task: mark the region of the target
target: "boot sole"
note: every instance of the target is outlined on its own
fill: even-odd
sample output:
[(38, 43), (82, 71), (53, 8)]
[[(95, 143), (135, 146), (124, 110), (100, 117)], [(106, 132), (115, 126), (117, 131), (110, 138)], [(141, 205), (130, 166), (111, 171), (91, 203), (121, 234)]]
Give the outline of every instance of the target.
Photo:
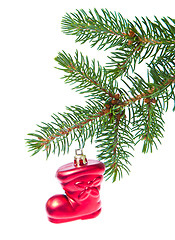
[(48, 216), (48, 219), (50, 222), (58, 224), (59, 223), (63, 223), (72, 221), (77, 220), (81, 220), (79, 219), (84, 220), (86, 220), (91, 219), (96, 217), (100, 214), (101, 210), (101, 208), (95, 212), (92, 213), (87, 215), (81, 216), (74, 218), (76, 217), (72, 218), (64, 219), (59, 219), (49, 218)]

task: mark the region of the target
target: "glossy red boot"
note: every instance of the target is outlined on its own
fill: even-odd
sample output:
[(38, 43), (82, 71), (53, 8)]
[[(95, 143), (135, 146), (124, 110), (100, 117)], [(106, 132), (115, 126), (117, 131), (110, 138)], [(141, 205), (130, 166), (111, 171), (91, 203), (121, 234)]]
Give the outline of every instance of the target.
[(56, 176), (59, 180), (64, 190), (66, 195), (56, 195), (52, 197), (47, 201), (46, 205), (46, 209), (49, 221), (55, 223), (60, 223), (67, 222), (80, 219), (89, 219), (98, 216), (101, 210), (101, 204), (99, 192), (100, 188), (101, 181), (103, 180), (103, 174), (105, 170), (104, 164), (96, 160), (87, 160), (85, 156), (80, 149), (80, 154), (78, 154), (78, 150), (76, 150), (76, 155), (74, 159), (74, 163), (70, 163), (65, 165), (61, 167), (57, 170)]

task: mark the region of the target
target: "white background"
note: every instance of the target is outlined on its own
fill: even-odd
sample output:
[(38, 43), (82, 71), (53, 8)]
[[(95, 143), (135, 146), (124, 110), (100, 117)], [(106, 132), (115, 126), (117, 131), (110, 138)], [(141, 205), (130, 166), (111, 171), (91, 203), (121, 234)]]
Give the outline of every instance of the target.
[[(174, 18), (174, 1), (148, 1), (116, 1), (91, 0), (87, 1), (31, 0), (8, 0), (1, 1), (0, 8), (0, 85), (1, 114), (0, 121), (0, 159), (0, 194), (0, 238), (4, 240), (14, 239), (23, 240), (78, 239), (105, 239), (136, 240), (175, 239), (175, 203), (174, 186), (175, 180), (174, 171), (175, 167), (174, 142), (174, 125), (175, 117), (171, 107), (164, 117), (165, 122), (165, 133), (158, 151), (145, 155), (141, 153), (141, 145), (136, 146), (135, 157), (131, 159), (132, 164), (130, 176), (126, 176), (119, 182), (112, 184), (111, 180), (103, 183), (101, 193), (103, 211), (97, 219), (83, 221), (78, 221), (57, 225), (48, 222), (45, 211), (45, 204), (48, 198), (55, 194), (63, 192), (55, 177), (55, 172), (59, 166), (72, 161), (76, 144), (72, 148), (68, 155), (58, 157), (53, 155), (46, 162), (45, 154), (41, 153), (31, 159), (24, 142), (28, 132), (34, 132), (37, 123), (50, 121), (50, 115), (55, 112), (63, 112), (66, 106), (83, 103), (84, 98), (71, 90), (70, 86), (64, 84), (62, 79), (63, 73), (55, 69), (56, 63), (54, 59), (58, 52), (64, 50), (69, 53), (74, 54), (76, 48), (91, 58), (99, 59), (102, 65), (107, 62), (106, 54), (102, 51), (97, 52), (95, 48), (91, 49), (88, 44), (83, 45), (75, 44), (73, 36), (66, 36), (61, 31), (60, 25), (61, 19), (66, 12), (73, 12), (77, 9), (104, 8), (121, 13), (125, 17), (131, 19), (135, 17), (147, 16), (152, 19), (154, 15), (158, 17), (169, 16)], [(89, 159), (94, 159), (96, 155), (95, 145), (87, 144), (84, 150)]]

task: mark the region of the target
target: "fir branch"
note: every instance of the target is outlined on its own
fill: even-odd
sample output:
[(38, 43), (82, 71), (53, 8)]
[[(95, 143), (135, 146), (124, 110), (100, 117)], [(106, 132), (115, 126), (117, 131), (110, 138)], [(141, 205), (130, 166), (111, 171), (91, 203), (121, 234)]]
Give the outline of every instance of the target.
[(62, 68), (57, 68), (62, 70), (68, 74), (63, 77), (65, 79), (65, 83), (73, 84), (76, 86), (72, 88), (81, 93), (84, 93), (91, 97), (100, 98), (101, 100), (105, 100), (110, 97), (111, 98), (115, 98), (115, 95), (118, 88), (117, 87), (117, 83), (108, 75), (107, 74), (106, 70), (100, 66), (99, 62), (98, 61), (96, 65), (94, 59), (90, 65), (87, 55), (85, 58), (80, 52), (80, 54), (76, 51), (74, 59), (72, 58), (70, 54), (66, 54), (65, 52), (59, 53), (58, 54), (58, 55), (55, 59)]
[(165, 17), (160, 20), (156, 17), (153, 23), (148, 17), (144, 18), (142, 16), (142, 23), (136, 16), (136, 20), (134, 21), (134, 25), (133, 23), (129, 21), (132, 31), (136, 32), (135, 33), (138, 37), (139, 41), (145, 44), (155, 45), (156, 44), (166, 44), (164, 45), (174, 44), (175, 42), (174, 38), (175, 36), (175, 27), (169, 22), (172, 21), (172, 22), (174, 21), (170, 18), (165, 18)]
[[(134, 88), (129, 87), (130, 91), (133, 95), (133, 97), (131, 97), (123, 102), (123, 103), (120, 105), (124, 107), (136, 102), (136, 101), (140, 101), (142, 99), (150, 99), (155, 98), (155, 97), (160, 95), (161, 93), (163, 96), (163, 92), (165, 92), (171, 85), (175, 83), (175, 76), (173, 76), (165, 80), (162, 80), (162, 82), (158, 84), (156, 84), (156, 88), (154, 83), (146, 83), (138, 74), (136, 78), (135, 76), (135, 79), (131, 77), (127, 77), (135, 84)], [(138, 77), (138, 76), (141, 78), (139, 82)], [(137, 93), (138, 90), (139, 92), (139, 94), (135, 94)], [(123, 81), (125, 84), (127, 83), (123, 80)], [(142, 88), (140, 84), (140, 82), (142, 84)], [(135, 89), (134, 92), (131, 90)], [(151, 86), (150, 87), (150, 88), (147, 87)], [(128, 87), (128, 84), (127, 85)]]
[[(128, 20), (130, 30), (128, 35), (127, 33), (125, 37), (128, 41), (128, 42), (117, 48), (115, 52), (112, 52), (112, 56), (110, 57), (111, 63), (108, 63), (109, 70), (113, 75), (115, 77), (121, 76), (124, 72), (127, 73), (130, 67), (131, 67), (134, 72), (136, 66), (137, 60), (139, 64), (140, 63), (151, 56), (153, 62), (157, 56), (160, 57), (164, 55), (163, 53), (167, 52), (174, 48), (175, 40), (175, 27), (168, 22), (167, 18), (162, 18), (162, 24), (155, 16), (155, 22), (151, 22), (148, 18), (142, 18), (142, 24), (138, 18), (133, 23)], [(166, 23), (166, 26), (163, 26), (163, 23)], [(122, 69), (121, 73), (118, 69)]]
[[(155, 16), (154, 22), (147, 18), (142, 18), (142, 22), (136, 17), (134, 21), (132, 22), (125, 18), (119, 13), (109, 11), (106, 9), (101, 9), (101, 13), (98, 12), (97, 9), (94, 9), (94, 14), (90, 9), (88, 14), (82, 9), (74, 13), (67, 14), (63, 17), (62, 22), (62, 29), (65, 34), (72, 35), (76, 35), (77, 37), (76, 41), (84, 42), (88, 41), (92, 42), (92, 47), (99, 43), (98, 49), (101, 49), (109, 44), (108, 48), (114, 47), (118, 45), (122, 45), (123, 40), (129, 40), (129, 46), (132, 42), (137, 41), (143, 44), (149, 44), (153, 45), (158, 44), (170, 44), (175, 42), (174, 37), (175, 31), (174, 22), (172, 18), (162, 18), (160, 22)], [(169, 22), (173, 22), (173, 24)]]
[(62, 22), (62, 28), (64, 33), (70, 35), (76, 35), (77, 37), (76, 42), (84, 43), (87, 41), (91, 42), (91, 47), (96, 46), (94, 45), (99, 44), (98, 49), (106, 48), (110, 48), (122, 43), (125, 36), (125, 32), (128, 27), (127, 21), (123, 18), (121, 14), (118, 14), (110, 12), (106, 9), (102, 9), (102, 14), (101, 16), (97, 10), (98, 9), (94, 9), (94, 14), (90, 9), (88, 15), (83, 9), (75, 11), (77, 12), (68, 14), (68, 13), (63, 17)]
[(154, 63), (150, 64), (149, 63), (150, 73), (151, 78), (152, 76), (154, 86), (156, 91), (155, 92), (151, 97), (153, 97), (158, 96), (159, 100), (158, 105), (159, 103), (159, 108), (164, 110), (167, 111), (169, 102), (170, 99), (174, 100), (174, 107), (175, 105), (175, 90), (174, 92), (175, 86), (175, 57), (174, 59), (175, 54), (167, 52), (162, 58), (162, 56), (157, 59)]
[(35, 131), (36, 132), (27, 134), (33, 138), (31, 139), (26, 139), (26, 142), (29, 148), (29, 151), (32, 151), (34, 155), (43, 149), (46, 151), (47, 159), (50, 154), (53, 147), (52, 153), (55, 153), (57, 147), (59, 156), (61, 150), (64, 153), (69, 151), (69, 148), (73, 141), (79, 141), (79, 147), (83, 148), (87, 139), (90, 138), (92, 143), (94, 135), (98, 132), (102, 131), (104, 124), (102, 124), (100, 118), (102, 117), (105, 119), (105, 115), (109, 114), (110, 109), (102, 108), (102, 104), (95, 104), (95, 102), (88, 101), (86, 107), (77, 106), (67, 107), (68, 112), (64, 112), (63, 114), (58, 113), (52, 115), (53, 121), (50, 123), (46, 123), (42, 122), (42, 125), (37, 125), (39, 129)]
[(67, 34), (76, 35), (77, 37), (76, 41), (84, 43), (88, 41), (92, 42), (91, 47), (95, 46), (98, 42), (99, 46), (98, 49), (102, 49), (103, 47), (110, 48), (116, 48), (111, 57), (111, 63), (108, 63), (109, 72), (116, 78), (117, 77), (128, 71), (131, 66), (134, 71), (137, 61), (141, 62), (151, 56), (155, 59), (158, 54), (161, 55), (163, 51), (164, 51), (175, 43), (175, 28), (173, 19), (164, 17), (160, 21), (155, 17), (154, 22), (147, 18), (142, 18), (142, 22), (136, 17), (134, 21), (132, 22), (127, 19), (123, 18), (121, 14), (114, 13), (110, 12), (106, 9), (101, 9), (101, 14), (94, 8), (94, 13), (89, 9), (89, 14), (81, 9), (75, 13), (67, 14), (62, 18), (62, 26), (63, 32)]
[(113, 119), (113, 121), (109, 120), (107, 126), (102, 133), (98, 137), (96, 141), (99, 154), (97, 155), (98, 159), (104, 162), (106, 167), (105, 175), (106, 179), (113, 177), (113, 183), (118, 177), (119, 181), (123, 176), (123, 171), (125, 171), (128, 175), (130, 171), (127, 165), (131, 165), (131, 163), (127, 159), (133, 155), (130, 153), (130, 149), (133, 149), (133, 144), (134, 144), (132, 135), (127, 121), (124, 113), (120, 114), (121, 113), (117, 113)]
[[(67, 112), (52, 115), (53, 122), (47, 123), (42, 122), (34, 133), (29, 134), (30, 138), (26, 140), (29, 150), (35, 154), (42, 150), (46, 152), (47, 157), (58, 150), (58, 156), (61, 151), (64, 153), (68, 151), (73, 141), (78, 141), (80, 148), (83, 148), (88, 138), (92, 143), (95, 137), (99, 154), (98, 159), (104, 162), (106, 166), (105, 176), (108, 178), (113, 177), (113, 181), (122, 177), (124, 171), (129, 172), (128, 164), (130, 165), (129, 159), (135, 140), (137, 142), (144, 141), (142, 152), (152, 151), (153, 145), (157, 148), (157, 142), (161, 143), (160, 139), (163, 137), (163, 113), (168, 110), (168, 104), (170, 100), (174, 101), (174, 111), (175, 109), (175, 50), (174, 46), (175, 42), (175, 19), (163, 17), (160, 21), (156, 16), (153, 22), (146, 17), (140, 20), (136, 17), (132, 22), (124, 18), (119, 14), (110, 12), (106, 9), (102, 9), (100, 14), (95, 8), (93, 12), (86, 13), (84, 10), (77, 10), (76, 13), (66, 14), (62, 21), (62, 28), (64, 33), (77, 36), (76, 41), (83, 43), (89, 41), (92, 47), (98, 44), (98, 49), (103, 49), (114, 48), (112, 55), (109, 57), (111, 62), (104, 69), (99, 63), (94, 60), (90, 62), (88, 58), (76, 52), (74, 57), (64, 52), (59, 53), (55, 59), (60, 66), (58, 69), (63, 70), (65, 74), (64, 78), (66, 83), (72, 84), (75, 90), (89, 98), (86, 107), (76, 106), (67, 107)], [(134, 72), (137, 65), (150, 57), (150, 62), (148, 65), (148, 79), (144, 80), (141, 76), (135, 73), (132, 77), (129, 70), (130, 69)], [(124, 83), (124, 87), (120, 87), (120, 83)], [(116, 78), (122, 76), (120, 81)]]
[(162, 112), (159, 111), (159, 109), (156, 104), (156, 100), (154, 99), (146, 99), (144, 100), (141, 105), (140, 103), (135, 106), (135, 118), (138, 120), (135, 120), (133, 125), (134, 125), (132, 129), (135, 133), (135, 135), (134, 139), (138, 139), (136, 143), (136, 144), (142, 140), (144, 140), (143, 149), (141, 150), (145, 153), (149, 151), (149, 149), (152, 153), (152, 149), (153, 143), (157, 149), (157, 145), (155, 139), (161, 144), (160, 138), (162, 138), (164, 129), (163, 126), (164, 126), (164, 122), (162, 116)]

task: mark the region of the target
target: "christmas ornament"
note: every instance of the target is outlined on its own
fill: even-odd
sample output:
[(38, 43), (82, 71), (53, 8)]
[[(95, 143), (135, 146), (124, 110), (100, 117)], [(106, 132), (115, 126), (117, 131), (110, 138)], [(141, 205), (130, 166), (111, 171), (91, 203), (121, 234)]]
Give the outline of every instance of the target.
[(101, 204), (99, 190), (100, 192), (100, 185), (103, 179), (103, 174), (105, 170), (105, 167), (103, 163), (96, 160), (87, 160), (81, 149), (76, 149), (76, 154), (74, 158), (74, 162), (64, 165), (57, 170), (56, 175), (62, 186), (65, 192), (65, 195), (60, 195), (62, 194), (55, 195), (48, 200), (46, 204), (46, 209), (49, 221), (53, 223), (60, 223), (72, 221), (80, 219), (84, 220), (97, 217), (101, 211)]

